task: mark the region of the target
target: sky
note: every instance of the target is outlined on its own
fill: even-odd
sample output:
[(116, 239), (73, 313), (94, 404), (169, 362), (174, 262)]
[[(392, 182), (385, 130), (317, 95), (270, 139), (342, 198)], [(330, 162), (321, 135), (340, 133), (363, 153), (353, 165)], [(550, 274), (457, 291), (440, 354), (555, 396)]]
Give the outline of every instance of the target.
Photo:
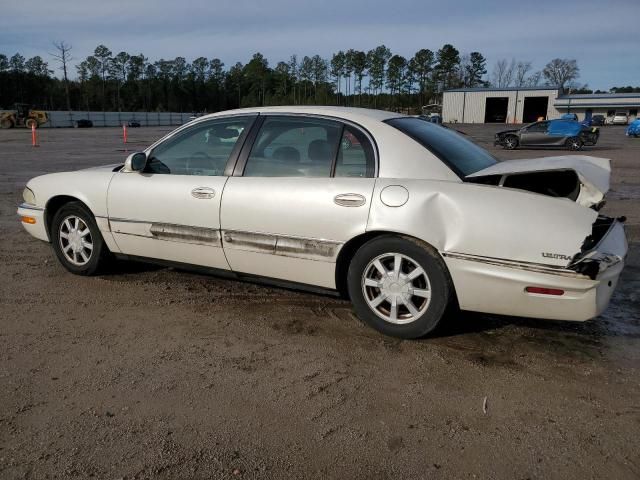
[(534, 69), (539, 70), (552, 58), (575, 58), (580, 68), (579, 83), (607, 91), (612, 86), (640, 85), (640, 0), (537, 0), (533, 1), (463, 0), (396, 0), (374, 1), (352, 0), (253, 0), (100, 0), (0, 0), (0, 53), (10, 56), (19, 51), (26, 58), (39, 54), (54, 68), (52, 41), (62, 40), (72, 45), (74, 64), (89, 56), (98, 44), (104, 44), (114, 52), (143, 53), (152, 61), (183, 56), (189, 61), (200, 56), (221, 59), (228, 67), (239, 61), (245, 63), (259, 50), (273, 65), (295, 54), (301, 56), (318, 54), (328, 59), (336, 51), (352, 48), (366, 51), (381, 44), (408, 58), (421, 48), (436, 50), (448, 42), (464, 53), (479, 51), (486, 57), (489, 74), (496, 61), (503, 58), (533, 62)]

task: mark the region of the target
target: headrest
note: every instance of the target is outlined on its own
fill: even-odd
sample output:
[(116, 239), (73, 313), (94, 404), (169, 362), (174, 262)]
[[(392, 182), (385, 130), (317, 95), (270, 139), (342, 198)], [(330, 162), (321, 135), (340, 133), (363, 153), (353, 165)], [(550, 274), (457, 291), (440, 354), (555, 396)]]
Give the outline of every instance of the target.
[(278, 148), (273, 152), (272, 158), (282, 160), (293, 162), (300, 162), (300, 155), (299, 151), (295, 148), (290, 146), (282, 146)]

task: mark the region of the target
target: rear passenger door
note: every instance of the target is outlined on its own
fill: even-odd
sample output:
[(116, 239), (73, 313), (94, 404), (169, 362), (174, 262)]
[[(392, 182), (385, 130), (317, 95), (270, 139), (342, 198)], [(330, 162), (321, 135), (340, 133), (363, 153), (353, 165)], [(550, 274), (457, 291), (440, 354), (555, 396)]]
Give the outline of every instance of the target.
[(375, 179), (375, 149), (367, 134), (356, 126), (321, 117), (293, 115), (261, 116), (241, 154), (233, 174), (226, 183), (221, 206), (221, 226), (224, 252), (233, 271), (331, 288), (335, 288), (335, 262), (340, 247), (352, 237), (365, 232)]

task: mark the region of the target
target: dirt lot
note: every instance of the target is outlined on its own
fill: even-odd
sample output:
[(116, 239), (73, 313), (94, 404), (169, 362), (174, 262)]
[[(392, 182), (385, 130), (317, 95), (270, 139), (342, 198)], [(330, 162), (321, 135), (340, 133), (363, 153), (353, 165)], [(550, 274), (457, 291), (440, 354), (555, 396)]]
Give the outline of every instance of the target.
[[(461, 313), (440, 336), (412, 342), (383, 338), (354, 319), (348, 303), (337, 299), (133, 264), (111, 275), (89, 278), (71, 276), (57, 263), (49, 246), (26, 235), (14, 214), (25, 182), (35, 175), (121, 161), (120, 129), (41, 130), (41, 148), (30, 148), (27, 130), (0, 131), (0, 478), (239, 478), (617, 478), (640, 478), (640, 141), (624, 137), (622, 128), (604, 128), (601, 143), (589, 152), (613, 159), (613, 187), (605, 212), (627, 216), (632, 249), (623, 280), (607, 312), (599, 318), (581, 325)], [(490, 145), (496, 126), (458, 126), (503, 159), (555, 155), (558, 151), (502, 151)], [(167, 129), (131, 129), (130, 148), (147, 145)]]

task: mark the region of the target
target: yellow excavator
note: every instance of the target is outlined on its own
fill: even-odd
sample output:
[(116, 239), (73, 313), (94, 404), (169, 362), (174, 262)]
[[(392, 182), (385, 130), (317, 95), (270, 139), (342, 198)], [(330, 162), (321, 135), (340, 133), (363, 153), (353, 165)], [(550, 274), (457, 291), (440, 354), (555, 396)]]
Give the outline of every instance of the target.
[(0, 127), (6, 129), (16, 127), (21, 127), (32, 128), (33, 125), (37, 128), (41, 125), (49, 121), (49, 118), (47, 112), (40, 110), (35, 110), (30, 108), (29, 104), (20, 103), (16, 103), (14, 111), (7, 111), (0, 114)]

